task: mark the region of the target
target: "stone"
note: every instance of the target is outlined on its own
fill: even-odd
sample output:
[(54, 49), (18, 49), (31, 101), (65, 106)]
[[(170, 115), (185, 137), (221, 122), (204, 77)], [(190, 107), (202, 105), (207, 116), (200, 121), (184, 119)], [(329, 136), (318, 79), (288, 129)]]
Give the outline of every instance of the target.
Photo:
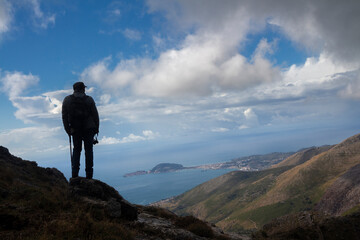
[(74, 198), (81, 200), (88, 204), (93, 205), (99, 206), (104, 208), (106, 213), (110, 217), (117, 218), (121, 218), (129, 220), (136, 220), (138, 215), (137, 208), (132, 204), (125, 200), (114, 188), (110, 186), (105, 183), (95, 179), (88, 179), (81, 177), (71, 178), (69, 183), (69, 187), (70, 195)]

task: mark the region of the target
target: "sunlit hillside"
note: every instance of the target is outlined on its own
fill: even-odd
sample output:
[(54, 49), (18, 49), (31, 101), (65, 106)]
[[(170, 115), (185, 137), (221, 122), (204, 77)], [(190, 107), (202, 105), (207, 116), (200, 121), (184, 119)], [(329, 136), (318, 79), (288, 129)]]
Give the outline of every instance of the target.
[[(314, 209), (329, 188), (342, 176), (360, 163), (360, 135), (356, 135), (335, 146), (327, 146), (302, 150), (270, 169), (257, 172), (232, 172), (207, 182), (173, 199), (159, 203), (160, 205), (180, 214), (192, 214), (200, 218), (214, 223), (226, 230), (237, 231), (247, 229), (258, 229), (275, 218), (291, 213)], [(360, 203), (358, 194), (353, 194), (352, 204), (348, 204), (339, 214), (349, 211)]]

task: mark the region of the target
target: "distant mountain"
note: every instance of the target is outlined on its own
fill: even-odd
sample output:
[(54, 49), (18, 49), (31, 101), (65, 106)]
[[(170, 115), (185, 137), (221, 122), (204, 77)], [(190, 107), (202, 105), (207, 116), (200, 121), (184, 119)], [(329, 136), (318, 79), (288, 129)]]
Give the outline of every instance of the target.
[(128, 202), (112, 187), (98, 180), (78, 177), (67, 181), (61, 172), (53, 168), (41, 168), (34, 162), (23, 160), (10, 154), (6, 148), (0, 146), (0, 239), (91, 239), (95, 240), (110, 239), (127, 240), (182, 239), (195, 240), (218, 239), (226, 240), (247, 239), (234, 234), (229, 235), (225, 234), (217, 227), (193, 217), (180, 217), (165, 209), (149, 206), (134, 205)]
[(172, 172), (180, 170), (186, 169), (188, 168), (184, 168), (183, 165), (174, 163), (160, 163), (150, 170), (146, 171), (144, 170), (140, 170), (138, 171), (125, 174), (124, 177), (130, 177), (134, 176), (150, 174), (157, 173), (161, 173)]
[(357, 211), (360, 205), (359, 169), (360, 159), (360, 135), (356, 135), (334, 146), (315, 147), (303, 150), (294, 154), (272, 168), (256, 172), (248, 172), (236, 171), (224, 175), (200, 185), (181, 195), (170, 200), (161, 202), (157, 204), (182, 215), (191, 214), (207, 221), (214, 223), (224, 229), (232, 231), (242, 231), (248, 229), (260, 229), (264, 224), (269, 223), (272, 219), (293, 213), (309, 210), (317, 210), (321, 212), (336, 215), (340, 215)]
[(184, 168), (183, 165), (179, 164), (171, 163), (162, 163), (157, 165), (153, 168), (152, 168), (150, 172), (153, 173), (161, 173), (175, 171), (180, 170)]

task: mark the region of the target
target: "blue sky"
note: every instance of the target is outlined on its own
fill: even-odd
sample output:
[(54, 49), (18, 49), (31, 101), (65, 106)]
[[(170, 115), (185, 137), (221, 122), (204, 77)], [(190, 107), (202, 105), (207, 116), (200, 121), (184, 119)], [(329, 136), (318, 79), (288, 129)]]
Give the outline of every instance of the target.
[(100, 144), (95, 147), (96, 157), (105, 160), (101, 167), (110, 169), (117, 165), (114, 159), (122, 156), (129, 169), (148, 169), (158, 162), (177, 162), (189, 165), (228, 160), (239, 156), (277, 151), (293, 151), (308, 146), (336, 143), (359, 132), (360, 66), (360, 1), (284, 1), (280, 0), (258, 1), (173, 0), (123, 1), (82, 1), (0, 0), (0, 103), (2, 116), (0, 120), (0, 144), (10, 149), (13, 154), (36, 161), (45, 166), (68, 165), (68, 140), (61, 123), (61, 104), (64, 97), (72, 92), (72, 83), (83, 80), (88, 87), (87, 93), (95, 98), (101, 118)]

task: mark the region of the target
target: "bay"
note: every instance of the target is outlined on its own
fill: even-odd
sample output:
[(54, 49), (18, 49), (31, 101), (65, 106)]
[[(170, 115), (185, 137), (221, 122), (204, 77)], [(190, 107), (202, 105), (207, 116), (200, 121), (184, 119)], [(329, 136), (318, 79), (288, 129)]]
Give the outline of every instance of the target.
[(182, 194), (183, 193), (202, 183), (234, 170), (232, 169), (204, 170), (198, 169), (192, 169), (190, 170), (184, 170), (172, 172), (142, 175), (129, 177), (125, 177), (118, 175), (108, 175), (100, 177), (102, 180), (112, 186), (126, 199), (132, 203), (137, 204), (146, 205), (161, 200)]

